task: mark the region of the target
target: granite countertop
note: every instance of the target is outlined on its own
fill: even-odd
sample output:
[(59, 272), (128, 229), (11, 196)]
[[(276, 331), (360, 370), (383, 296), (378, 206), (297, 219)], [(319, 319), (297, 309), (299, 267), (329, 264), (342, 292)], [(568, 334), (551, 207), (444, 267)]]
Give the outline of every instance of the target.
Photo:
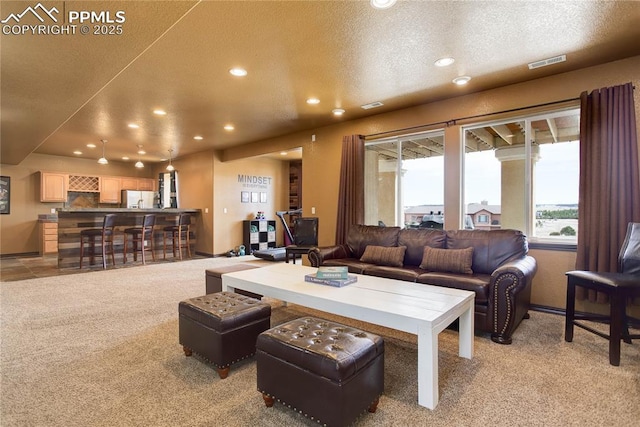
[(141, 209), (125, 208), (59, 208), (55, 211), (62, 213), (72, 213), (76, 212), (81, 213), (125, 213), (129, 212), (154, 213), (200, 213), (202, 209), (192, 209), (170, 208), (163, 209), (159, 208), (145, 208)]

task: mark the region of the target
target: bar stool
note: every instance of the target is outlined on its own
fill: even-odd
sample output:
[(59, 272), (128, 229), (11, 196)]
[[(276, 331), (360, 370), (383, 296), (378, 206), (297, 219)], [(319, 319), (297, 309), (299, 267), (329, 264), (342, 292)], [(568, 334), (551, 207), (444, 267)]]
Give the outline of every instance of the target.
[[(173, 255), (175, 258), (177, 252), (181, 261), (183, 259), (182, 252), (182, 248), (186, 247), (189, 258), (191, 258), (190, 245), (190, 231), (191, 215), (187, 213), (181, 213), (178, 218), (177, 225), (165, 226), (163, 229), (163, 258), (166, 259), (166, 244), (167, 238), (171, 238), (172, 242)], [(184, 244), (183, 241), (183, 236), (184, 238)]]
[[(155, 214), (146, 214), (143, 218), (142, 226), (138, 227), (128, 228), (124, 230), (123, 263), (127, 263), (127, 248), (129, 244), (128, 236), (131, 236), (131, 240), (133, 244), (133, 252), (134, 262), (137, 261), (137, 254), (140, 250), (142, 257), (142, 263), (146, 265), (145, 252), (147, 250), (151, 251), (153, 261), (155, 262), (155, 257), (154, 246), (155, 241), (153, 232), (156, 218)], [(145, 249), (145, 242), (148, 240), (149, 244)]]
[[(80, 235), (81, 240), (80, 253), (80, 270), (82, 267), (84, 252), (85, 239), (86, 237), (86, 242), (90, 244), (90, 265), (93, 265), (95, 260), (95, 256), (102, 256), (103, 269), (106, 269), (106, 263), (107, 247), (109, 247), (112, 260), (112, 262), (115, 266), (115, 259), (113, 245), (113, 240), (116, 218), (116, 214), (106, 214), (104, 218), (102, 228), (96, 228), (81, 230)], [(100, 255), (96, 255), (95, 250), (96, 239), (97, 237), (101, 239), (101, 246), (102, 250)]]

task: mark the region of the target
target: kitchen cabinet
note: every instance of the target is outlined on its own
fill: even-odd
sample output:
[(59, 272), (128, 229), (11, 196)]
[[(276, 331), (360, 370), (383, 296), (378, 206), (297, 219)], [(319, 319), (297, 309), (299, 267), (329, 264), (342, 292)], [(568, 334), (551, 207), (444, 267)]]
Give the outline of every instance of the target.
[(155, 180), (151, 178), (138, 178), (138, 190), (145, 191), (154, 191), (155, 189)]
[(54, 222), (40, 222), (39, 245), (41, 255), (53, 253), (58, 253), (58, 224)]
[(40, 172), (41, 176), (41, 189), (40, 202), (66, 202), (69, 182), (69, 175), (64, 173)]
[(99, 182), (100, 195), (99, 198), (100, 203), (107, 203), (120, 204), (121, 177), (101, 176)]
[(138, 190), (138, 178), (132, 177), (122, 177), (121, 180), (121, 189), (124, 190)]
[(155, 191), (155, 179), (151, 178), (121, 177), (121, 189), (125, 190)]

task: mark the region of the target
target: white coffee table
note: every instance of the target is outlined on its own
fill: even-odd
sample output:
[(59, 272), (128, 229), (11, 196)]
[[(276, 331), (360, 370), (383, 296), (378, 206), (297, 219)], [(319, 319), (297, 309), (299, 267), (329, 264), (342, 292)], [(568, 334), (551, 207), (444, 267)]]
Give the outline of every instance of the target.
[(231, 291), (238, 288), (284, 301), (418, 335), (418, 404), (434, 410), (438, 403), (438, 334), (454, 321), (459, 318), (459, 357), (473, 358), (474, 336), (474, 293), (472, 292), (363, 275), (359, 275), (356, 283), (340, 288), (306, 282), (303, 275), (315, 273), (317, 269), (300, 265), (279, 263), (272, 266), (230, 273), (222, 275), (222, 290)]

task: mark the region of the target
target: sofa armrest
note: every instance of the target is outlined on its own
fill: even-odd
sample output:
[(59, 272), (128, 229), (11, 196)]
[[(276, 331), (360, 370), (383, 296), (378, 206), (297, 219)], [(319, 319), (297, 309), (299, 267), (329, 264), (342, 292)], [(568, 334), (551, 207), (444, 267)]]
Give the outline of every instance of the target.
[(323, 265), (324, 261), (331, 259), (336, 259), (351, 258), (351, 252), (347, 245), (335, 245), (337, 246), (321, 247), (315, 247), (310, 250), (308, 254), (308, 258), (310, 263), (312, 267), (318, 267)]
[(488, 309), (492, 320), (492, 331), (491, 338), (494, 342), (505, 344), (511, 344), (511, 335), (522, 319), (527, 317), (530, 301), (532, 280), (537, 270), (536, 259), (530, 256), (525, 257), (502, 264), (492, 273), (489, 291)]

